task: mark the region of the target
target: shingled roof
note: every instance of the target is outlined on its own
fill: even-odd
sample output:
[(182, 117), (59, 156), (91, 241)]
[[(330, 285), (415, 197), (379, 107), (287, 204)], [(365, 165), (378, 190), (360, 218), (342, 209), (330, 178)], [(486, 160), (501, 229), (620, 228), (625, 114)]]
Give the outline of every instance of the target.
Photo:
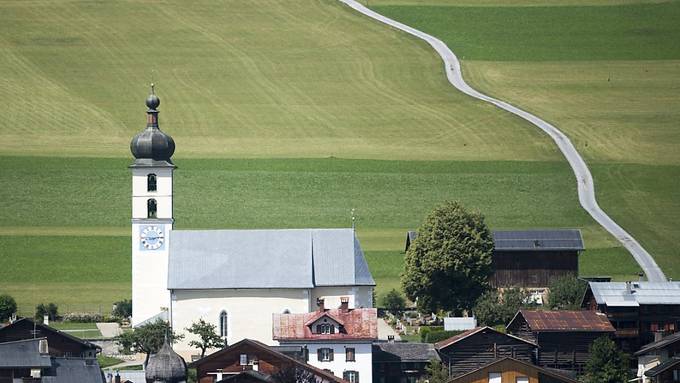
[(524, 319), (532, 332), (614, 332), (615, 330), (605, 315), (595, 311), (547, 311), (539, 310), (535, 311), (527, 310), (520, 310), (508, 325), (508, 329), (518, 320)]
[(439, 354), (437, 353), (433, 344), (427, 343), (395, 342), (381, 342), (374, 343), (372, 349), (374, 362), (428, 362), (431, 360), (440, 360)]
[(168, 289), (274, 288), (312, 288), (318, 286), (340, 286), (375, 285), (358, 240), (352, 229), (285, 229), (281, 230), (173, 230), (171, 234), (168, 279)]
[(536, 344), (527, 340), (510, 334), (504, 333), (487, 326), (483, 327), (478, 327), (473, 329), (467, 330), (461, 333), (446, 339), (435, 344), (435, 348), (438, 350), (448, 347), (462, 340), (475, 335), (476, 334), (486, 332), (494, 332), (517, 340), (528, 344), (537, 348)]
[[(377, 310), (374, 308), (362, 308), (360, 309), (350, 309), (346, 310), (338, 309), (319, 311), (309, 313), (289, 314), (273, 314), (273, 340), (286, 341), (304, 340), (308, 341), (317, 340), (321, 341), (338, 340), (375, 340), (378, 338), (377, 323)], [(327, 315), (343, 325), (343, 331), (330, 334), (313, 334), (310, 325)]]
[(643, 355), (651, 351), (659, 350), (669, 346), (675, 343), (680, 341), (680, 332), (678, 332), (664, 337), (659, 340), (649, 343), (641, 347), (639, 351), (638, 351), (633, 355), (638, 356)]
[(46, 341), (46, 338), (37, 338), (24, 340), (0, 343), (0, 368), (36, 368), (51, 367), (51, 360), (49, 353), (40, 353), (40, 341)]

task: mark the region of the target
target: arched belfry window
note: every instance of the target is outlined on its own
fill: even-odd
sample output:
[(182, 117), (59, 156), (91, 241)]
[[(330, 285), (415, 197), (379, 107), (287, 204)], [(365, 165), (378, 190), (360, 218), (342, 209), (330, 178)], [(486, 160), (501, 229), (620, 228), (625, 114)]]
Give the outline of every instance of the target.
[(150, 218), (157, 218), (157, 203), (155, 199), (149, 199), (147, 202), (147, 217)]
[(147, 191), (157, 191), (157, 178), (156, 174), (148, 174), (147, 179)]
[(219, 319), (219, 324), (220, 336), (223, 337), (227, 337), (228, 335), (228, 316), (226, 311), (222, 311), (220, 314)]

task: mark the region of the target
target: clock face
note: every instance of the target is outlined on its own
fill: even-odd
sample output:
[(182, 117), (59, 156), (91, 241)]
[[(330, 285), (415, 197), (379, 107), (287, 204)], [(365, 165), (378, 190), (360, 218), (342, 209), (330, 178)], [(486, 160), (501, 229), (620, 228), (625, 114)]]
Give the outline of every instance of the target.
[(146, 226), (141, 228), (140, 239), (140, 244), (142, 249), (151, 250), (155, 250), (159, 249), (163, 247), (164, 241), (164, 234), (162, 226)]

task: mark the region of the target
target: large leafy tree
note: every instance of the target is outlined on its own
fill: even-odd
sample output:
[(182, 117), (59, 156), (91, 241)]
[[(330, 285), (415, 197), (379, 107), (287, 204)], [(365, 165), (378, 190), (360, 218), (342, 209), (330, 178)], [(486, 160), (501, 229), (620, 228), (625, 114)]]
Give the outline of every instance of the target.
[(590, 357), (585, 366), (585, 373), (583, 379), (584, 383), (614, 383), (627, 382), (630, 374), (628, 356), (616, 347), (615, 343), (608, 337), (604, 336), (595, 340), (591, 345), (589, 349)]
[(112, 315), (118, 318), (125, 319), (129, 319), (132, 315), (132, 301), (127, 299), (123, 299), (125, 300), (118, 301), (114, 303), (114, 308), (112, 312)]
[(17, 311), (17, 305), (15, 299), (11, 296), (3, 293), (0, 297), (0, 323), (5, 321)]
[(397, 314), (405, 309), (406, 302), (402, 294), (395, 289), (393, 289), (386, 294), (386, 295), (382, 297), (382, 306), (387, 310), (391, 312), (396, 315)]
[(191, 340), (189, 343), (190, 346), (195, 347), (201, 350), (201, 358), (203, 358), (207, 349), (212, 348), (222, 348), (225, 346), (225, 342), (216, 332), (216, 325), (206, 322), (201, 318), (197, 322), (193, 322), (191, 326), (185, 329), (190, 333), (194, 334), (198, 336), (198, 340)]
[(552, 309), (563, 310), (575, 310), (579, 309), (585, 292), (587, 287), (587, 283), (573, 276), (563, 276), (552, 281), (549, 286), (549, 291), (548, 303)]
[(136, 353), (146, 353), (145, 366), (148, 362), (150, 354), (157, 353), (162, 346), (167, 336), (169, 342), (173, 343), (180, 340), (185, 336), (174, 333), (168, 323), (158, 318), (157, 321), (141, 326), (132, 331), (123, 333), (117, 340), (122, 352), (127, 353), (131, 352)]
[(451, 310), (458, 314), (464, 310), (469, 310), (482, 293), (488, 289), (488, 279), (492, 272), (491, 257), (493, 246), (491, 233), (480, 213), (468, 211), (457, 202), (446, 202), (429, 213), (423, 224), (418, 230), (418, 235), (411, 245), (405, 256), (405, 268), (402, 277), (402, 285), (408, 298), (417, 302), (419, 310), (435, 312), (440, 309)]
[(523, 308), (530, 308), (536, 306), (530, 300), (530, 295), (528, 291), (517, 288), (511, 288), (504, 291), (502, 298), (496, 290), (490, 290), (484, 293), (477, 301), (473, 310), (475, 316), (481, 325), (490, 326), (507, 325), (517, 312)]

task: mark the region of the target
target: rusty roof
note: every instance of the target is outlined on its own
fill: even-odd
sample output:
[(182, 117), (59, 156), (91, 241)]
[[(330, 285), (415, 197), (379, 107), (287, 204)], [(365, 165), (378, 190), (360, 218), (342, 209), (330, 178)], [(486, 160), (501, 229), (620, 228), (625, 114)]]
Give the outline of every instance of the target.
[[(378, 338), (377, 323), (377, 310), (374, 308), (348, 309), (346, 310), (336, 309), (296, 314), (273, 314), (273, 339), (281, 341), (290, 340), (288, 341), (301, 340), (309, 341), (312, 340), (326, 341), (339, 340), (375, 340)], [(341, 325), (342, 331), (331, 334), (316, 334), (312, 333), (313, 324), (324, 317), (328, 317)]]
[(508, 326), (509, 328), (520, 316), (524, 318), (530, 329), (534, 332), (563, 331), (567, 332), (574, 331), (599, 332), (614, 332), (615, 330), (605, 315), (595, 311), (544, 311), (540, 310), (536, 311), (524, 310), (520, 310), (515, 316)]

